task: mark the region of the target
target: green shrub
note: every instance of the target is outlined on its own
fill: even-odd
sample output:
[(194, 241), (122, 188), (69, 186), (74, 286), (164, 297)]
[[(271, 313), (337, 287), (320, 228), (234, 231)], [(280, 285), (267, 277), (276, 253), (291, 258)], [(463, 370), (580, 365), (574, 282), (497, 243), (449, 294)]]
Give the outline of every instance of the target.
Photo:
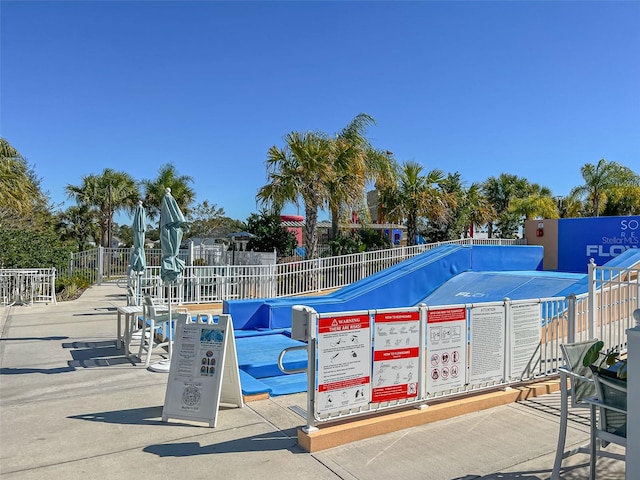
[(71, 300), (78, 297), (83, 291), (91, 285), (91, 280), (85, 275), (80, 273), (76, 273), (71, 277), (57, 278), (55, 287), (57, 299), (62, 301), (67, 300)]

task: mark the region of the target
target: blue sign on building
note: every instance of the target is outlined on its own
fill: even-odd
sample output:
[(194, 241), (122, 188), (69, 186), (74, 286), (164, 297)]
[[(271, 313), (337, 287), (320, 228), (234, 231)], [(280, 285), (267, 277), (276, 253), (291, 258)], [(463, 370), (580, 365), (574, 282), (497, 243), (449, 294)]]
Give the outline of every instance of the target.
[(617, 216), (615, 217), (597, 217), (562, 219), (558, 219), (558, 270), (563, 271), (581, 273), (586, 273), (589, 261), (593, 258), (597, 265), (603, 265), (630, 248), (640, 248), (640, 216)]

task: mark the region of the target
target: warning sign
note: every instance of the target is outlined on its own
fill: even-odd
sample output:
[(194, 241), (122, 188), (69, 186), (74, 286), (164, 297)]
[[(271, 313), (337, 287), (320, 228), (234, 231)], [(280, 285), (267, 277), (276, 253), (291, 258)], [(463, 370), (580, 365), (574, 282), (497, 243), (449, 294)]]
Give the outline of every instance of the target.
[(318, 319), (318, 392), (316, 398), (316, 412), (320, 414), (350, 409), (357, 405), (369, 402), (370, 392), (371, 341), (370, 320), (369, 314), (352, 314), (354, 315), (334, 316)]

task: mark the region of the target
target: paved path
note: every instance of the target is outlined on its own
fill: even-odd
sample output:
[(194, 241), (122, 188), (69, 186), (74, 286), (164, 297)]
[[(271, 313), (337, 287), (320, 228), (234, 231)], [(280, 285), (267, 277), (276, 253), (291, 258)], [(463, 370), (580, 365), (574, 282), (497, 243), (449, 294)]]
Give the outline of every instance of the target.
[[(274, 478), (376, 480), (380, 479), (431, 480), (548, 479), (552, 467), (558, 428), (559, 395), (553, 394), (371, 438), (311, 454), (304, 452), (297, 444), (297, 429), (306, 422), (291, 407), (306, 407), (305, 393), (250, 402), (243, 408), (222, 408), (215, 430), (200, 424), (171, 420), (166, 423), (161, 420), (167, 375), (151, 372), (125, 358), (115, 345), (116, 319), (115, 307), (125, 303), (124, 290), (113, 285), (93, 286), (77, 300), (50, 305), (0, 307), (0, 478), (5, 479), (138, 479), (142, 478), (235, 479)], [(588, 456), (577, 454), (564, 462), (563, 479), (582, 479), (588, 476)], [(603, 458), (598, 460), (598, 479), (624, 479), (624, 462)], [(588, 436), (587, 419), (576, 418), (568, 433), (568, 444), (583, 444)]]

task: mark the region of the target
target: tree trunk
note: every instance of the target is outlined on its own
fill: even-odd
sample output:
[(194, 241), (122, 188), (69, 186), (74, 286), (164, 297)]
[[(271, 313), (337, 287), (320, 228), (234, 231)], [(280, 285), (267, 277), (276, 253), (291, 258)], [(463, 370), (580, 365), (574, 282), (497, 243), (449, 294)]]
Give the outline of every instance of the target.
[(318, 257), (317, 218), (317, 206), (305, 205), (305, 216), (306, 214), (305, 223), (305, 259), (313, 259)]
[(339, 228), (339, 212), (337, 208), (331, 208), (331, 235), (330, 240), (336, 239), (338, 234)]

